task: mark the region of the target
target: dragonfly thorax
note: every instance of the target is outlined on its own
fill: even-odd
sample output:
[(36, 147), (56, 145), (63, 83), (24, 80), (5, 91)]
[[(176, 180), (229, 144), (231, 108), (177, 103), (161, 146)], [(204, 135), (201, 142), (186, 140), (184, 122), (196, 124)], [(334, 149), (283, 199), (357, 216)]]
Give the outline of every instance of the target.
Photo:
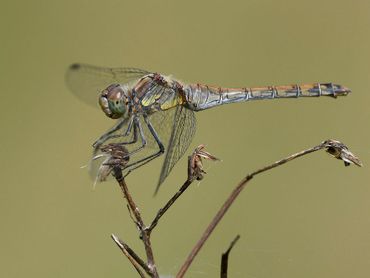
[(99, 99), (99, 103), (101, 108), (105, 114), (109, 117), (113, 119), (117, 119), (123, 117), (128, 111), (128, 96), (125, 90), (122, 85), (118, 84), (110, 84), (106, 89), (101, 92)]

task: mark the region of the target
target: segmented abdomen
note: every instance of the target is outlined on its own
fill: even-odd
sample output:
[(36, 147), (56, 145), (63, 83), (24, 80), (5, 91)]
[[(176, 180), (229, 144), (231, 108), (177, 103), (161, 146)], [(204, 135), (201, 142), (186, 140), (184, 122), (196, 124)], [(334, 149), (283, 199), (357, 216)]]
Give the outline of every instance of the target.
[(207, 109), (212, 107), (230, 103), (241, 102), (264, 99), (287, 98), (310, 97), (314, 97), (327, 96), (334, 97), (347, 95), (350, 91), (349, 89), (342, 86), (330, 83), (315, 83), (313, 84), (303, 84), (299, 85), (277, 86), (259, 87), (247, 88), (219, 88), (211, 86), (196, 84), (187, 85), (184, 89), (188, 107), (189, 108), (196, 111)]

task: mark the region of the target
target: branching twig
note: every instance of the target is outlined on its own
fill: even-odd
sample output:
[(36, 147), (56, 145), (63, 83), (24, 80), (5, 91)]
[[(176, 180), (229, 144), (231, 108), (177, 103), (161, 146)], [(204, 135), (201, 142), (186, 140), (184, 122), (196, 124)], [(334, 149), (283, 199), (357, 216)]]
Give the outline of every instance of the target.
[(188, 256), (185, 262), (179, 271), (176, 277), (178, 278), (183, 277), (187, 270), (198, 253), (215, 228), (233, 203), (242, 190), (244, 189), (249, 180), (250, 180), (256, 175), (282, 165), (292, 160), (297, 158), (322, 149), (326, 148), (327, 152), (331, 154), (336, 158), (344, 161), (346, 166), (352, 163), (358, 166), (362, 166), (361, 162), (356, 156), (351, 153), (345, 145), (338, 141), (332, 140), (327, 140), (316, 146), (308, 149), (294, 154), (287, 157), (272, 164), (255, 171), (243, 178), (240, 182), (232, 192), (204, 232), (202, 236)]
[(99, 173), (98, 174), (99, 180), (105, 180), (112, 171), (123, 193), (124, 198), (127, 200), (129, 213), (131, 218), (138, 228), (140, 232), (140, 237), (144, 244), (147, 257), (147, 264), (132, 250), (122, 241), (112, 234), (112, 238), (118, 246), (134, 266), (141, 277), (143, 277), (143, 273), (140, 268), (144, 269), (146, 273), (152, 277), (159, 277), (157, 271), (154, 261), (153, 251), (151, 246), (150, 235), (152, 231), (158, 223), (158, 221), (195, 179), (199, 180), (202, 179), (205, 172), (203, 169), (202, 158), (213, 160), (218, 160), (216, 158), (204, 150), (204, 146), (200, 145), (189, 158), (188, 169), (188, 178), (179, 190), (167, 203), (163, 208), (159, 210), (156, 216), (148, 228), (146, 227), (142, 218), (140, 212), (129, 191), (122, 174), (122, 168), (124, 168), (128, 161), (128, 159), (120, 159), (127, 157), (124, 155), (128, 152), (125, 147), (119, 144), (110, 144), (101, 148), (106, 158), (106, 159), (99, 169)]

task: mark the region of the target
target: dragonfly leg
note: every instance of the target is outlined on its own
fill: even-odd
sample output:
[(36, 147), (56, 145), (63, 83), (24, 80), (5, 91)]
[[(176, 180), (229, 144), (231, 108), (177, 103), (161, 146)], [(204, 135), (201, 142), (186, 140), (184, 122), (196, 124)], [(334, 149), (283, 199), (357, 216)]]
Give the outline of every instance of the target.
[(133, 116), (130, 118), (130, 122), (129, 122), (126, 132), (122, 135), (124, 136), (128, 136), (130, 134), (132, 126), (134, 121), (134, 117)]
[[(165, 149), (164, 146), (160, 140), (158, 135), (154, 128), (148, 119), (146, 115), (142, 116), (144, 117), (145, 122), (147, 125), (150, 132), (153, 136), (157, 144), (158, 144), (159, 150), (155, 153), (137, 161), (127, 165), (125, 168), (130, 168), (126, 175), (128, 175), (131, 171), (144, 165), (164, 153)], [(134, 151), (135, 153), (144, 147), (145, 147), (146, 143), (142, 128), (140, 122), (139, 123), (139, 131), (143, 144), (139, 149)], [(134, 152), (132, 152), (128, 155), (130, 155)]]
[[(134, 131), (134, 137), (131, 143), (136, 143), (138, 140), (138, 133), (139, 133), (141, 141), (141, 146), (134, 150), (128, 153), (125, 157), (129, 157), (143, 149), (146, 145), (147, 143), (145, 137), (140, 121), (138, 117), (134, 117), (133, 121)], [(124, 145), (128, 143), (129, 142), (121, 142), (117, 144)]]
[[(127, 119), (120, 120), (115, 126), (104, 134), (97, 140), (94, 142), (93, 146), (96, 152), (107, 140), (109, 140), (110, 139), (129, 136), (131, 132), (133, 124), (133, 118), (132, 116), (129, 120), (128, 125), (126, 131), (122, 134), (112, 134), (114, 133), (120, 129), (127, 123)], [(136, 127), (134, 125), (134, 136), (132, 140), (131, 141), (123, 142), (119, 143), (123, 145), (128, 144), (132, 144), (137, 142), (137, 133), (135, 133), (135, 129)]]
[[(132, 141), (130, 142), (120, 142), (115, 144), (118, 145), (123, 145), (131, 143), (136, 143), (138, 140), (138, 134), (140, 135), (141, 145), (136, 149), (126, 154), (121, 158), (125, 158), (130, 157), (134, 154), (137, 153), (143, 149), (147, 144), (147, 142), (144, 134), (139, 117), (134, 117), (133, 121), (134, 133), (134, 137)], [(131, 164), (126, 165), (125, 168), (126, 168), (132, 165), (140, 162), (141, 160), (137, 161), (139, 162), (135, 162)], [(142, 159), (145, 160), (146, 158)]]
[(158, 153), (164, 153), (165, 148), (164, 147), (163, 143), (161, 142), (157, 133), (152, 125), (146, 115), (144, 115), (144, 119), (149, 129), (155, 140), (158, 145), (159, 149)]
[(129, 124), (124, 134), (120, 134), (112, 136), (110, 137), (113, 138), (126, 137), (130, 135), (132, 127), (134, 128), (133, 135), (133, 136), (132, 140), (125, 142), (120, 142), (116, 144), (125, 145), (134, 144), (136, 143), (138, 138), (137, 133), (138, 135), (137, 128), (137, 124), (134, 124), (135, 120), (135, 119), (133, 116), (130, 120)]
[(114, 126), (108, 131), (95, 141), (92, 146), (96, 149), (98, 148), (105, 142), (109, 139), (112, 138), (113, 133), (122, 128), (123, 125), (127, 122), (126, 119), (121, 119), (123, 120), (119, 120), (115, 126)]

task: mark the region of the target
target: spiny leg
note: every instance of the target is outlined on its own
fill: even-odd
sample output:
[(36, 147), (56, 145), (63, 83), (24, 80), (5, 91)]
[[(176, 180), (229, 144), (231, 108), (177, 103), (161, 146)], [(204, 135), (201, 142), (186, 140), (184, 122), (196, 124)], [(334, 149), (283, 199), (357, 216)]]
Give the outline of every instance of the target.
[[(141, 142), (141, 146), (134, 150), (128, 153), (125, 157), (129, 157), (134, 154), (138, 152), (143, 149), (146, 145), (147, 144), (142, 128), (139, 118), (140, 117), (135, 116), (133, 120), (134, 132), (134, 138), (133, 143), (136, 143), (138, 139), (138, 133), (140, 136)], [(124, 142), (120, 143), (117, 144), (127, 144)]]
[[(122, 150), (119, 148), (115, 148), (117, 147), (129, 144), (133, 144), (137, 142), (138, 140), (138, 131), (142, 130), (141, 124), (139, 120), (138, 121), (138, 117), (134, 116), (132, 121), (133, 125), (129, 125), (128, 130), (133, 126), (134, 129), (132, 141), (128, 142), (120, 142), (109, 144), (113, 146), (108, 148), (108, 153), (112, 151), (111, 155), (114, 154), (114, 156), (119, 157), (119, 161), (123, 161), (128, 160), (134, 154), (138, 152), (143, 148), (145, 147), (146, 143), (145, 137), (144, 136), (142, 132), (140, 132), (141, 143), (142, 142), (141, 146), (133, 151), (129, 152), (126, 148), (123, 147), (124, 152), (118, 155), (116, 152), (118, 150)], [(117, 161), (113, 162), (108, 162), (102, 164), (104, 165), (117, 165)], [(96, 159), (106, 155), (102, 154), (96, 156), (92, 159)], [(116, 136), (114, 137), (123, 137), (131, 132), (126, 132), (124, 135)]]
[(111, 138), (112, 134), (118, 130), (122, 128), (122, 126), (126, 123), (126, 119), (122, 119), (118, 121), (116, 125), (115, 125), (108, 131), (104, 134), (98, 139), (94, 142), (92, 146), (95, 148), (93, 149), (98, 149), (104, 142)]
[(125, 133), (121, 135), (116, 135), (111, 137), (113, 138), (126, 137), (131, 133), (132, 126), (134, 128), (133, 135), (133, 137), (131, 141), (124, 142), (120, 142), (116, 144), (125, 145), (134, 144), (137, 142), (138, 138), (137, 134), (138, 134), (137, 130), (137, 126), (138, 125), (134, 124), (135, 120), (134, 115), (130, 120), (128, 127)]
[[(100, 137), (93, 145), (95, 152), (108, 140), (110, 139), (122, 137), (127, 137), (131, 132), (131, 131), (133, 124), (133, 117), (130, 117), (128, 125), (126, 131), (122, 134), (112, 134), (123, 127), (123, 125), (127, 123), (127, 119), (120, 120), (114, 127)], [(135, 125), (134, 127), (134, 136), (132, 140), (131, 141), (123, 142), (119, 143), (123, 145), (126, 144), (132, 144), (137, 142), (137, 134), (135, 134)]]
[(130, 119), (130, 123), (129, 121), (128, 127), (126, 131), (123, 135), (124, 136), (128, 136), (130, 134), (131, 130), (134, 120), (134, 116), (131, 116)]
[[(134, 138), (132, 142), (129, 143), (137, 143), (138, 135), (139, 133), (141, 141), (141, 146), (140, 146), (136, 149), (130, 152), (128, 152), (120, 157), (120, 159), (124, 159), (129, 158), (134, 154), (137, 153), (143, 149), (146, 145), (147, 144), (145, 136), (140, 122), (139, 117), (135, 116), (133, 120), (134, 134)], [(128, 144), (128, 142), (120, 142), (116, 143), (112, 143), (115, 145), (124, 145)], [(133, 164), (129, 164), (124, 167), (125, 168), (126, 168)], [(137, 163), (132, 163), (135, 164)]]
[[(150, 122), (146, 115), (143, 115), (145, 121), (147, 125), (150, 132), (154, 138), (159, 148), (159, 150), (155, 153), (137, 161), (127, 165), (126, 168), (133, 167), (127, 172), (126, 176), (132, 171), (146, 164), (152, 160), (163, 154), (165, 150), (164, 146), (160, 140), (158, 135), (154, 128)], [(144, 137), (143, 131), (140, 124), (140, 126), (139, 130), (142, 137)]]

